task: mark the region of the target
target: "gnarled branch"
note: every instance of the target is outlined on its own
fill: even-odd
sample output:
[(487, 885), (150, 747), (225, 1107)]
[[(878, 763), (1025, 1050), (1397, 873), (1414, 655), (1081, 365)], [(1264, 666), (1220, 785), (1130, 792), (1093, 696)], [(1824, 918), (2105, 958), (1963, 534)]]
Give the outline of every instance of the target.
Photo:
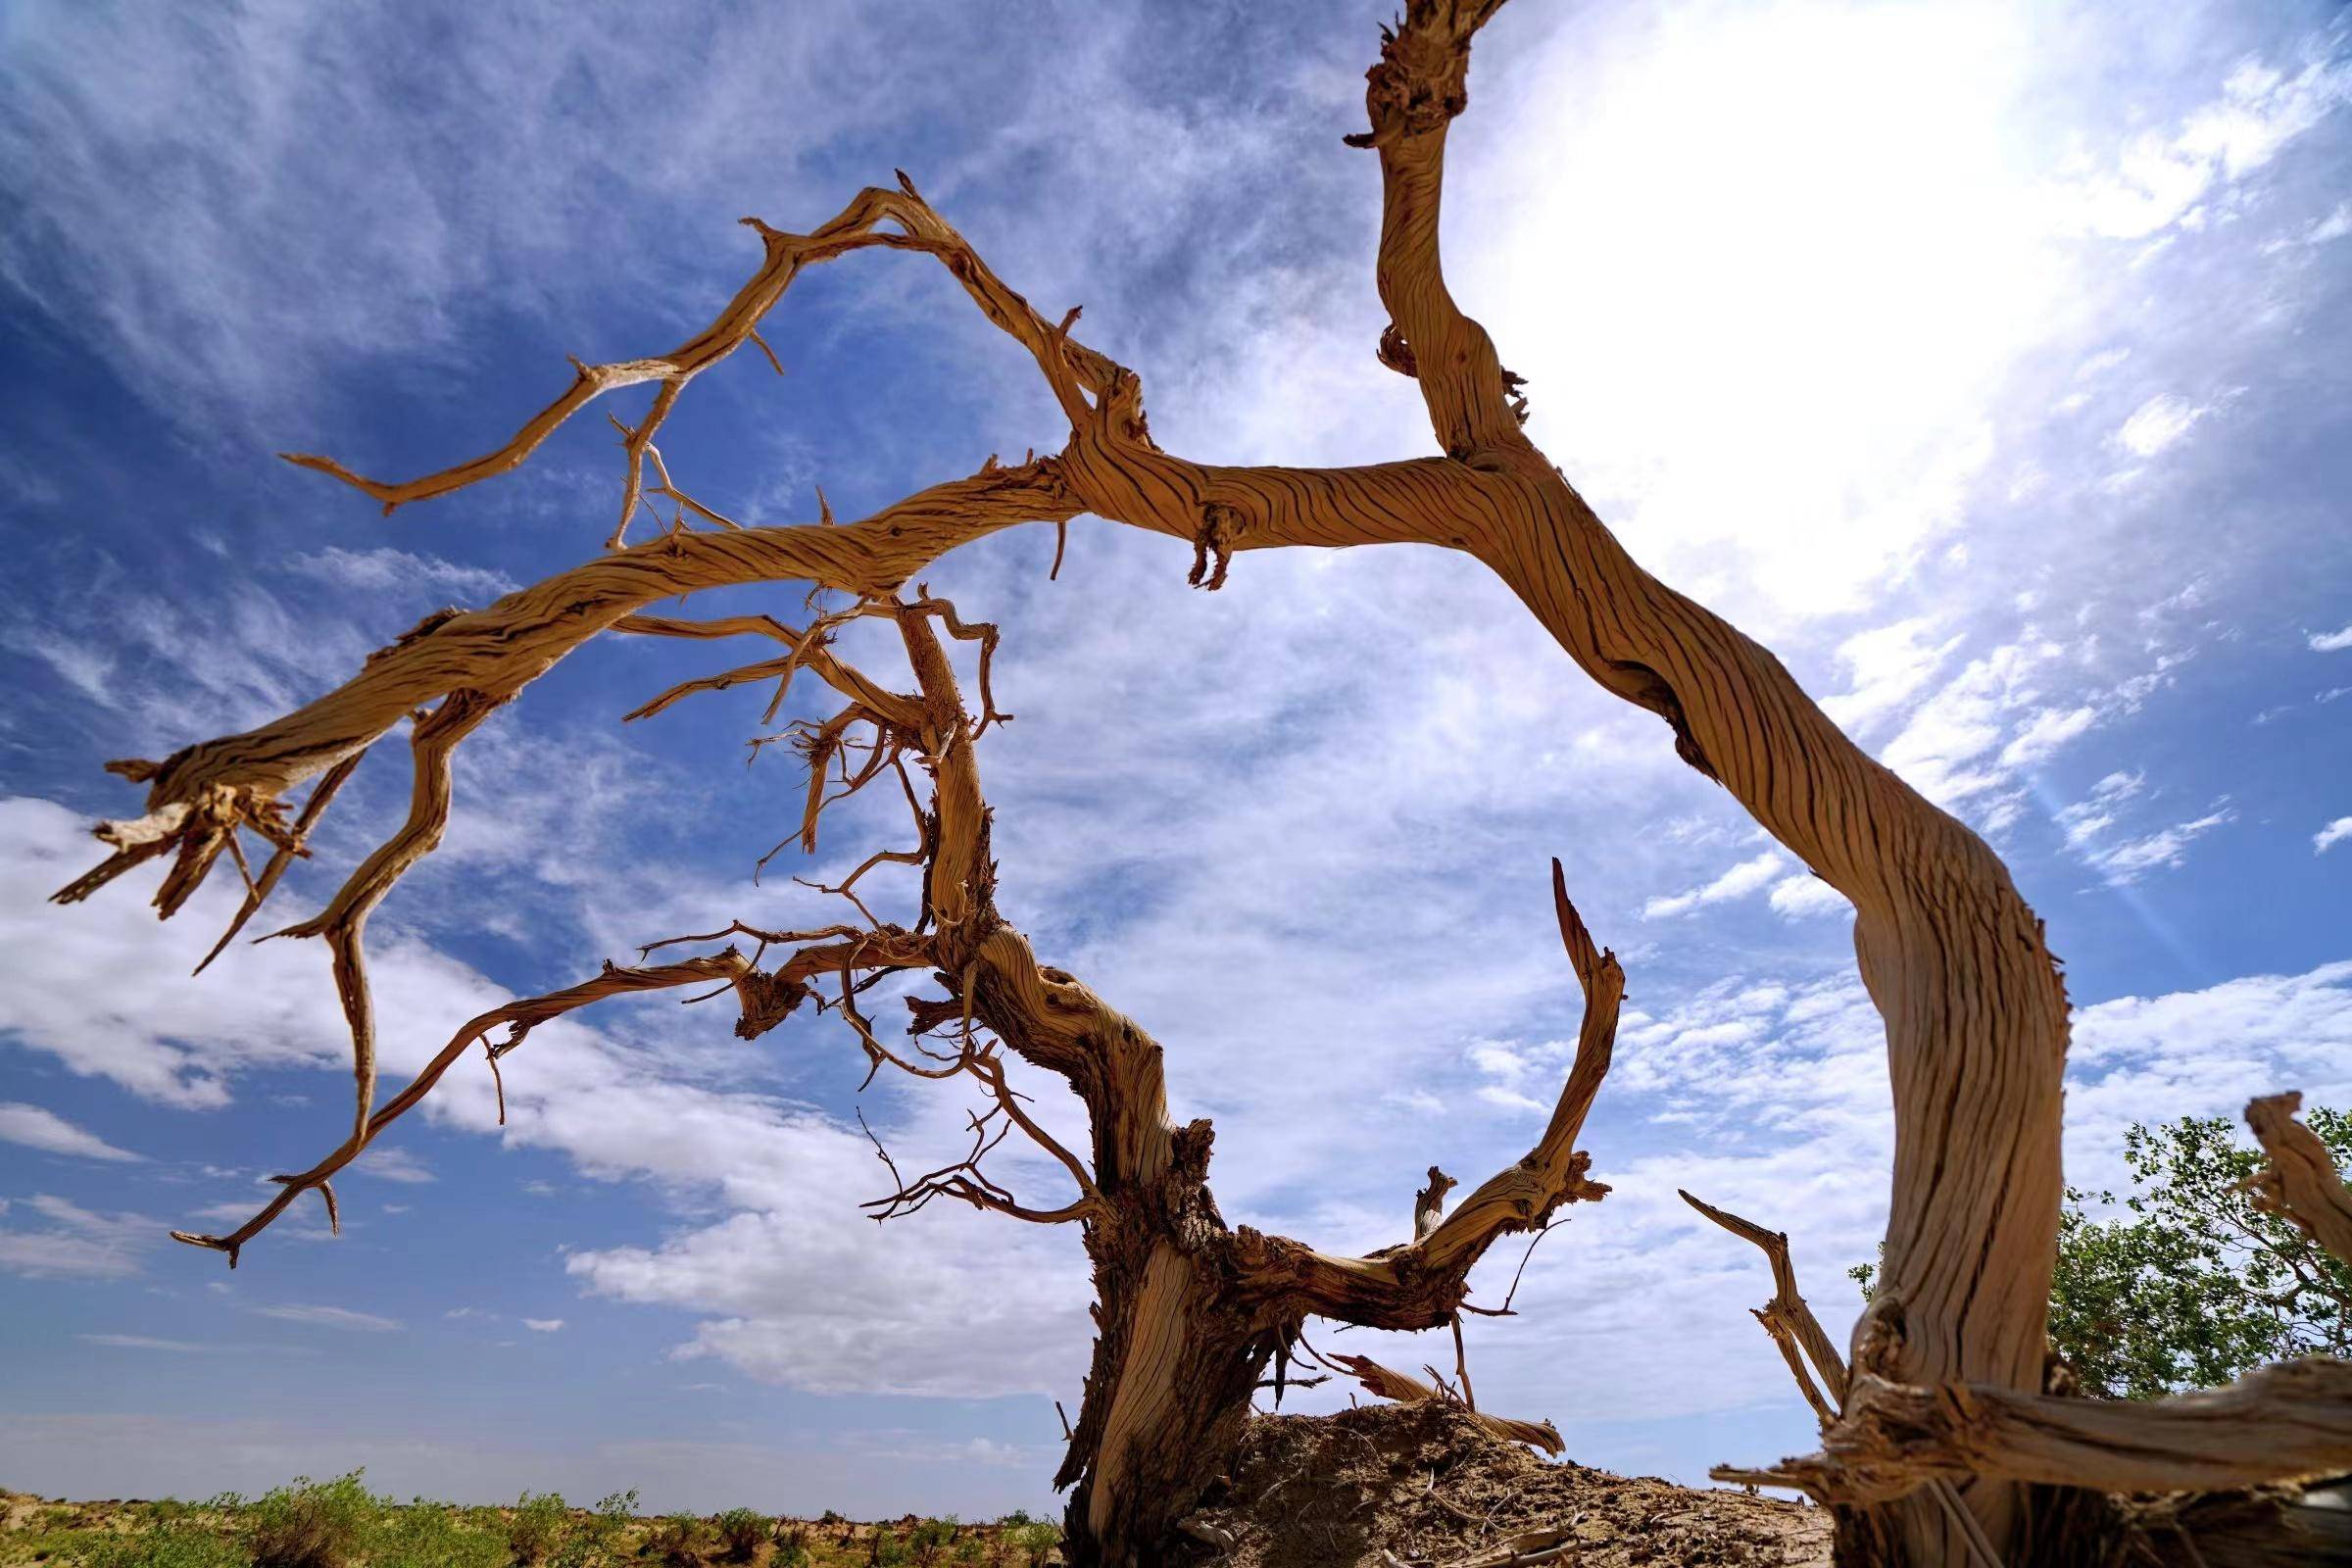
[(1411, 1244), (1359, 1257), (1328, 1254), (1244, 1229), (1244, 1269), (1250, 1288), (1296, 1301), (1314, 1314), (1386, 1329), (1429, 1328), (1447, 1322), (1467, 1294), (1467, 1276), (1494, 1240), (1510, 1233), (1543, 1229), (1563, 1202), (1599, 1200), (1610, 1189), (1587, 1177), (1591, 1157), (1574, 1146), (1610, 1063), (1625, 975), (1613, 953), (1597, 948), (1566, 893), (1564, 870), (1556, 858), (1551, 862), (1554, 907), (1560, 935), (1587, 1001), (1575, 1056), (1544, 1134), (1524, 1157), (1490, 1178)]
[[(424, 1100), (455, 1062), (479, 1040), (488, 1049), (496, 1072), (496, 1058), (514, 1049), (540, 1024), (611, 997), (721, 979), (736, 988), (743, 1009), (739, 1029), (755, 1035), (772, 1027), (793, 1009), (801, 994), (780, 991), (731, 947), (720, 954), (652, 967), (620, 968), (608, 964), (597, 977), (558, 991), (506, 1004), (467, 1020), (399, 1094), (373, 1112), (343, 1144), (303, 1173), (275, 1177), (281, 1191), (254, 1216), (224, 1236), (173, 1231), (173, 1240), (224, 1252), (232, 1268), (237, 1265), (243, 1246), (268, 1226), (304, 1192), (317, 1188), (328, 1194), (327, 1181), (357, 1158), (385, 1129)], [(489, 1032), (502, 1026), (510, 1032), (504, 1043), (489, 1042)]]
[[(1834, 1424), (1846, 1394), (1846, 1365), (1798, 1291), (1786, 1234), (1772, 1231), (1702, 1201), (1687, 1191), (1677, 1190), (1689, 1205), (1726, 1230), (1759, 1248), (1765, 1254), (1774, 1278), (1775, 1293), (1766, 1305), (1753, 1313), (1784, 1356), (1804, 1396), (1825, 1428)], [(1804, 1363), (1808, 1357), (1820, 1376), (1820, 1388)]]
[(2352, 1269), (2352, 1192), (2348, 1192), (2325, 1144), (2295, 1117), (2303, 1099), (2298, 1091), (2250, 1100), (2243, 1115), (2271, 1162), (2247, 1183), (2256, 1207), (2289, 1220), (2310, 1235), (2340, 1263)]
[(1556, 1428), (1548, 1420), (1533, 1422), (1479, 1413), (1462, 1398), (1432, 1384), (1395, 1370), (1366, 1357), (1341, 1353), (1319, 1354), (1317, 1358), (1356, 1379), (1369, 1392), (1382, 1398), (1408, 1404), (1435, 1400), (1455, 1405), (1486, 1430), (1507, 1441), (1527, 1444), (1557, 1456), (1565, 1446)]
[(1844, 1419), (1825, 1434), (1823, 1451), (1761, 1471), (1723, 1466), (1709, 1472), (1718, 1481), (1795, 1487), (1827, 1502), (1867, 1503), (1893, 1500), (1932, 1481), (1986, 1477), (2117, 1493), (2214, 1491), (2338, 1473), (2352, 1465), (2352, 1362), (2313, 1357), (2258, 1369), (2228, 1386), (2155, 1400), (2107, 1400), (2031, 1394), (1977, 1385), (1913, 1386), (1862, 1374), (1855, 1377)]

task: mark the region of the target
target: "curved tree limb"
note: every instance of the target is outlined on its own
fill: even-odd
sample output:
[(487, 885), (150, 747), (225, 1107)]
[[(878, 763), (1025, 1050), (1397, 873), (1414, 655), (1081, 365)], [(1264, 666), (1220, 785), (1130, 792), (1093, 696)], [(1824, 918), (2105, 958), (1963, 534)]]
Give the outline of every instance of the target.
[[(1411, 1244), (1356, 1258), (1325, 1253), (1244, 1228), (1244, 1271), (1250, 1288), (1298, 1304), (1305, 1312), (1367, 1326), (1400, 1330), (1436, 1327), (1451, 1318), (1467, 1294), (1467, 1276), (1494, 1241), (1511, 1233), (1543, 1229), (1563, 1202), (1598, 1200), (1610, 1189), (1589, 1179), (1590, 1156), (1574, 1146), (1610, 1063), (1625, 975), (1613, 953), (1596, 948), (1566, 893), (1563, 867), (1552, 860), (1554, 909), (1562, 940), (1587, 999), (1576, 1054), (1544, 1135), (1522, 1159), (1490, 1178)], [(1426, 1208), (1416, 1203), (1416, 1226)]]
[[(981, 311), (1030, 352), (1072, 428), (1060, 454), (937, 485), (849, 526), (678, 532), (603, 558), (476, 612), (435, 618), (374, 659), (347, 685), (276, 722), (120, 770), (149, 787), (145, 815), (99, 829), (113, 855), (59, 897), (81, 899), (137, 862), (177, 851), (166, 894), (183, 900), (227, 846), (221, 824), (275, 825), (285, 792), (357, 752), (410, 712), (466, 689), (502, 702), (585, 639), (667, 597), (731, 584), (798, 579), (866, 597), (892, 593), (948, 549), (1018, 522), (1092, 514), (1196, 545), (1201, 566), (1257, 548), (1412, 542), (1461, 550), (1489, 564), (1589, 676), (1669, 723), (1679, 755), (1731, 791), (1772, 836), (1855, 905), (1858, 965), (1886, 1025), (1897, 1150), (1884, 1274), (1909, 1320), (1860, 1371), (1903, 1384), (2038, 1390), (2059, 1200), (2060, 1086), (2067, 1036), (2066, 998), (2039, 923), (1984, 844), (1844, 738), (1769, 653), (1644, 571), (1518, 428), (1515, 383), (1446, 290), (1436, 240), (1445, 126), (1464, 107), (1468, 41), (1495, 8), (1486, 0), (1415, 0), (1368, 81), (1369, 141), (1381, 154), (1385, 204), (1378, 285), (1392, 317), (1381, 357), (1418, 381), (1444, 457), (1332, 470), (1213, 466), (1164, 453), (1151, 440), (1136, 376), (1068, 338), (1073, 315), (1050, 323), (993, 274), (909, 188), (866, 191), (813, 235), (761, 234), (768, 261), (709, 330), (666, 358), (592, 369), (497, 453), (407, 485), (379, 485), (323, 461), (316, 465), (391, 505), (450, 491), (521, 463), (540, 438), (612, 384), (661, 382), (654, 410), (632, 432), (624, 521), (643, 486), (636, 466), (687, 379), (752, 335), (800, 264), (864, 248), (913, 249), (946, 264)], [(947, 945), (987, 960), (974, 974), (975, 1007), (1038, 1029), (1007, 1047), (1090, 1082), (1115, 1062), (1140, 1072), (1098, 1134), (1097, 1176), (1205, 1155), (1131, 1105), (1157, 1102), (1156, 1046), (1073, 986), (1037, 969), (1024, 942), (988, 927), (966, 878), (943, 875), (944, 860), (986, 840), (945, 834), (933, 871)], [(1478, 1193), (1426, 1240), (1388, 1257), (1342, 1259), (1267, 1243), (1249, 1271), (1325, 1299), (1398, 1302), (1398, 1259), (1473, 1239), (1486, 1223)], [(1957, 1556), (1966, 1535), (1929, 1508), (1897, 1512), (1903, 1554), (1925, 1564)], [(1968, 1506), (1997, 1541), (2018, 1534), (2023, 1492), (1989, 1483), (1969, 1489)], [(1190, 1263), (1154, 1262), (1161, 1298), (1182, 1295)]]
[(2352, 1200), (2325, 1144), (2295, 1117), (2303, 1099), (2296, 1091), (2251, 1100), (2243, 1114), (2271, 1163), (2248, 1182), (2256, 1207), (2282, 1216), (2312, 1236), (2339, 1262), (2352, 1269)]
[[(1772, 1299), (1754, 1313), (1787, 1361), (1802, 1393), (1825, 1428), (1835, 1423), (1847, 1392), (1846, 1365), (1798, 1291), (1786, 1234), (1772, 1231), (1702, 1201), (1687, 1191), (1677, 1190), (1690, 1206), (1726, 1230), (1759, 1248), (1766, 1255), (1776, 1285)], [(1818, 1389), (1804, 1362), (1809, 1358), (1821, 1381)]]
[[(867, 187), (835, 218), (808, 235), (784, 234), (753, 217), (739, 220), (760, 235), (763, 263), (708, 326), (667, 355), (591, 366), (574, 359), (572, 383), (497, 449), (467, 462), (407, 481), (386, 483), (360, 475), (328, 457), (284, 453), (285, 460), (339, 479), (381, 503), (387, 516), (401, 505), (441, 496), (519, 466), (555, 429), (608, 391), (654, 381), (661, 387), (648, 414), (635, 428), (622, 426), (627, 462), (620, 514), (607, 549), (619, 550), (644, 492), (642, 466), (655, 436), (691, 379), (758, 337), (757, 324), (782, 297), (801, 269), (860, 249), (882, 247), (922, 251), (941, 260), (991, 318), (1037, 354), (1050, 375), (1069, 376), (1069, 362), (1098, 390), (1107, 387), (1114, 368), (1100, 356), (1055, 334), (1023, 300), (1001, 282), (955, 230), (944, 222), (901, 172), (899, 190)], [(675, 494), (657, 454), (663, 492)], [(697, 505), (695, 510), (732, 528), (729, 520)], [(898, 233), (879, 228), (882, 223), (897, 223)]]
[[(282, 1190), (254, 1216), (224, 1236), (172, 1231), (173, 1240), (226, 1253), (231, 1267), (236, 1267), (243, 1246), (267, 1227), (304, 1192), (316, 1187), (326, 1193), (328, 1180), (348, 1165), (387, 1128), (422, 1101), (463, 1054), (479, 1040), (487, 1047), (495, 1073), (497, 1057), (514, 1049), (540, 1024), (607, 998), (719, 979), (735, 985), (742, 1004), (739, 1032), (761, 1033), (788, 1015), (805, 992), (780, 991), (764, 979), (731, 947), (720, 954), (648, 968), (617, 968), (609, 964), (597, 977), (555, 992), (503, 1004), (467, 1020), (400, 1093), (379, 1108), (339, 1147), (305, 1172), (275, 1177)], [(507, 1041), (492, 1045), (487, 1034), (500, 1026), (510, 1030)]]
[(1936, 1478), (1960, 1482), (1976, 1476), (2117, 1493), (2216, 1491), (2338, 1473), (2352, 1465), (2352, 1362), (2313, 1357), (2255, 1370), (2227, 1387), (2153, 1400), (2086, 1399), (1970, 1385), (1914, 1386), (1891, 1383), (1866, 1373), (1856, 1377), (1844, 1420), (1826, 1434), (1823, 1451), (1761, 1471), (1723, 1466), (1709, 1472), (1716, 1480), (1797, 1488), (1826, 1502), (1872, 1503), (1899, 1497)]

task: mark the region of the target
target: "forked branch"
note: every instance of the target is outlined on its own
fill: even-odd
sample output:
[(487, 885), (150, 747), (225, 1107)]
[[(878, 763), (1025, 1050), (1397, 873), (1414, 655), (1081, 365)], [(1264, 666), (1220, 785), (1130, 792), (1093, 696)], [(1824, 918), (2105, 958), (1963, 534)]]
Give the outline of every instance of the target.
[[(1729, 1232), (1758, 1247), (1766, 1255), (1774, 1279), (1775, 1293), (1765, 1306), (1753, 1312), (1785, 1358), (1801, 1391), (1825, 1429), (1834, 1424), (1846, 1395), (1847, 1375), (1845, 1363), (1798, 1291), (1787, 1237), (1701, 1201), (1689, 1192), (1678, 1190), (1686, 1203)], [(1814, 1371), (1807, 1370), (1808, 1357)]]
[[(626, 463), (620, 514), (606, 548), (619, 550), (645, 493), (643, 465), (659, 431), (693, 378), (759, 337), (758, 324), (783, 296), (801, 270), (860, 249), (883, 247), (931, 254), (946, 266), (993, 321), (1028, 347), (1052, 379), (1077, 378), (1099, 394), (1109, 387), (1117, 367), (1050, 326), (1023, 299), (999, 280), (957, 232), (936, 215), (902, 172), (899, 190), (870, 187), (859, 192), (840, 215), (807, 235), (784, 233), (752, 217), (740, 221), (760, 234), (763, 262), (709, 325), (666, 355), (591, 366), (574, 359), (572, 382), (497, 449), (451, 467), (397, 483), (370, 479), (324, 456), (286, 453), (286, 461), (334, 476), (381, 503), (386, 515), (402, 505), (435, 498), (516, 468), (570, 416), (608, 392), (652, 381), (659, 389), (647, 413), (635, 427), (621, 425)], [(662, 491), (680, 500), (664, 466), (660, 468)], [(731, 528), (730, 520), (698, 505), (693, 510)]]
[(1435, 1221), (1410, 1244), (1356, 1258), (1311, 1251), (1290, 1241), (1242, 1231), (1251, 1287), (1292, 1298), (1313, 1314), (1387, 1329), (1432, 1328), (1449, 1321), (1467, 1296), (1467, 1276), (1492, 1244), (1504, 1235), (1544, 1228), (1562, 1203), (1598, 1200), (1610, 1189), (1589, 1178), (1590, 1156), (1574, 1146), (1608, 1069), (1625, 980), (1614, 954), (1596, 947), (1567, 894), (1563, 867), (1552, 860), (1554, 910), (1561, 938), (1586, 998), (1577, 1050), (1545, 1131), (1525, 1156), (1482, 1183), (1453, 1211), (1439, 1218), (1426, 1191), (1416, 1204), (1416, 1229), (1425, 1217)]

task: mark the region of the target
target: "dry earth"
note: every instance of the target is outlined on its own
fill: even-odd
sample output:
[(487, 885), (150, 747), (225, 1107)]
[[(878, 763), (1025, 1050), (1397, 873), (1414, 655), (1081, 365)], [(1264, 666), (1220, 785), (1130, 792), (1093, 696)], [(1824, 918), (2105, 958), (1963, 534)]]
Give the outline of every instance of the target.
[(1395, 1564), (1494, 1564), (1565, 1547), (1544, 1560), (1575, 1568), (1827, 1565), (1831, 1523), (1826, 1510), (1734, 1491), (1690, 1489), (1652, 1478), (1630, 1479), (1571, 1463), (1553, 1463), (1487, 1434), (1454, 1407), (1434, 1403), (1364, 1406), (1328, 1417), (1271, 1416), (1251, 1420), (1226, 1482), (1195, 1519), (1230, 1534), (1234, 1544), (1221, 1560), (1235, 1568), (1388, 1568)]

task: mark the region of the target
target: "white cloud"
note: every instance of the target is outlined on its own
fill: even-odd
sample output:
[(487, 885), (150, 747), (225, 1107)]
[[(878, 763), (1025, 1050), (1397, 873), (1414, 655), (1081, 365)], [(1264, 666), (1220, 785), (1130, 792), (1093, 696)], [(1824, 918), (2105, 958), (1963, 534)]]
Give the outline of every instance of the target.
[(140, 1254), (164, 1236), (164, 1227), (152, 1219), (133, 1213), (107, 1214), (89, 1210), (66, 1199), (44, 1194), (0, 1208), (10, 1216), (26, 1209), (49, 1223), (45, 1229), (0, 1229), (0, 1269), (36, 1278), (122, 1279), (141, 1272)]
[(2155, 457), (2178, 443), (2198, 421), (2213, 411), (2210, 405), (2193, 405), (2173, 394), (2160, 394), (2147, 400), (2129, 416), (2113, 437), (2119, 446), (2143, 459)]
[(1839, 645), (1838, 657), (1851, 682), (1849, 691), (1825, 697), (1820, 706), (1839, 725), (1853, 731), (1899, 707), (1916, 695), (1948, 656), (1967, 639), (1959, 634), (1931, 642), (1932, 622), (1918, 616), (1851, 636)]
[(2237, 1117), (2248, 1098), (2289, 1089), (2304, 1090), (2311, 1104), (2352, 1105), (2352, 961), (2337, 961), (2295, 975), (2249, 975), (2201, 990), (2149, 998), (2123, 997), (2081, 1009), (2076, 1016), (2068, 1097), (2067, 1163), (2070, 1180), (2093, 1190), (2124, 1187), (2122, 1133), (2131, 1122), (2161, 1122), (2185, 1115)]
[(394, 1146), (371, 1149), (364, 1167), (354, 1170), (356, 1174), (403, 1184), (424, 1184), (436, 1181), (434, 1173), (406, 1149)]
[(2230, 74), (2217, 98), (2185, 115), (2175, 131), (2148, 130), (2124, 147), (2113, 173), (2085, 176), (2059, 204), (2092, 233), (2123, 239), (2144, 239), (2176, 224), (2193, 228), (2201, 224), (2199, 204), (2227, 197), (2226, 185), (2264, 167), (2290, 141), (2316, 125), (2352, 94), (2352, 73), (2338, 60), (2317, 60), (2290, 76), (2249, 59)]
[(2112, 839), (2111, 832), (2132, 808), (2130, 805), (2145, 791), (2145, 773), (2117, 771), (2102, 777), (2086, 798), (2055, 811), (2054, 820), (2064, 831), (2066, 846), (2115, 885), (2127, 885), (2154, 869), (2178, 867), (2184, 862), (2189, 846), (2203, 835), (2237, 818), (2226, 796), (2201, 815), (2130, 838)]
[(2096, 783), (2087, 799), (2063, 808), (2055, 813), (2055, 819), (2064, 831), (2069, 847), (2083, 848), (2113, 825), (2124, 803), (2141, 794), (2145, 781), (2143, 772), (2119, 771), (2109, 773)]
[(520, 1320), (526, 1329), (533, 1332), (547, 1334), (559, 1332), (564, 1329), (565, 1320), (562, 1318), (542, 1319), (525, 1317)]
[(139, 1154), (118, 1148), (42, 1107), (23, 1102), (0, 1102), (0, 1140), (47, 1152), (105, 1161), (129, 1162), (141, 1160)]
[(320, 551), (296, 556), (286, 563), (287, 570), (365, 593), (448, 594), (475, 601), (488, 601), (515, 591), (519, 585), (502, 572), (460, 564), (435, 556), (416, 554), (389, 547), (361, 550), (330, 546)]
[(2093, 379), (2118, 367), (2130, 359), (2132, 351), (2127, 347), (2117, 347), (2093, 353), (2079, 365), (2073, 374), (2077, 382)]
[(2091, 727), (2097, 717), (2097, 710), (2085, 705), (2069, 709), (2039, 708), (2002, 750), (1999, 760), (2007, 767), (2030, 766), (2045, 759)]
[(1775, 884), (1768, 903), (1775, 912), (1791, 919), (1799, 919), (1850, 912), (1852, 906), (1842, 895), (1817, 876), (1802, 874), (1788, 877)]
[(2313, 836), (2315, 854), (2324, 854), (2335, 844), (2352, 837), (2352, 815), (2331, 820)]
[(2332, 633), (2310, 634), (2308, 644), (2312, 651), (2325, 653), (2342, 651), (2352, 647), (2352, 623)]
[(2184, 862), (2189, 845), (2211, 830), (2237, 820), (2236, 809), (2217, 804), (2216, 808), (2198, 817), (2168, 826), (2147, 835), (2107, 846), (2089, 848), (2084, 858), (2114, 884), (2129, 884), (2153, 869), (2178, 867)]
[(1772, 882), (1786, 862), (1777, 852), (1767, 851), (1734, 866), (1706, 884), (1676, 895), (1650, 898), (1643, 906), (1642, 919), (1655, 919), (1688, 913), (1695, 907), (1738, 900), (1753, 894)]
[(404, 1325), (395, 1319), (368, 1312), (329, 1305), (308, 1304), (274, 1304), (254, 1308), (261, 1315), (287, 1322), (368, 1333), (387, 1333), (400, 1331)]
[(217, 1353), (225, 1348), (217, 1346), (129, 1334), (100, 1333), (80, 1333), (74, 1337), (84, 1343), (108, 1348), (164, 1351), (177, 1353)]

